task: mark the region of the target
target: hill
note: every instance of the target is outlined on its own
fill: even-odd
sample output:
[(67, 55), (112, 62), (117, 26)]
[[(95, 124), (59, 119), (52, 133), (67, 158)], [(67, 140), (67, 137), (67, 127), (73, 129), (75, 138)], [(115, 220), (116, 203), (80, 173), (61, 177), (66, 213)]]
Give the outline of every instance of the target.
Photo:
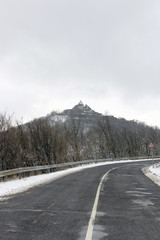
[(52, 126), (53, 125), (58, 122), (61, 123), (66, 123), (67, 125), (71, 124), (72, 121), (79, 123), (81, 126), (81, 130), (84, 130), (82, 131), (87, 132), (91, 127), (96, 126), (98, 119), (100, 119), (102, 116), (103, 115), (91, 109), (88, 105), (82, 103), (84, 102), (81, 101), (71, 109), (67, 109), (60, 113), (52, 112), (52, 113), (47, 115), (46, 118), (49, 122)]
[(72, 108), (71, 109), (67, 109), (62, 112), (58, 113), (54, 111), (42, 118), (47, 119), (47, 120), (52, 126), (56, 123), (64, 123), (68, 125), (69, 125), (74, 122), (79, 123), (80, 126), (84, 133), (85, 132), (89, 131), (92, 127), (97, 127), (98, 122), (104, 122), (107, 117), (109, 123), (111, 127), (112, 128), (116, 130), (121, 129), (131, 129), (136, 131), (141, 129), (142, 131), (142, 128), (146, 130), (147, 129), (151, 129), (150, 127), (143, 123), (139, 122), (135, 120), (130, 120), (130, 121), (123, 118), (117, 118), (113, 116), (107, 115), (107, 116), (97, 112), (92, 109), (81, 101), (79, 103)]
[(10, 117), (8, 120), (5, 116), (1, 116), (2, 129), (0, 136), (0, 145), (1, 149), (0, 154), (0, 169), (3, 170), (20, 167), (27, 166), (44, 165), (49, 164), (83, 160), (88, 159), (117, 158), (122, 157), (133, 158), (143, 156), (148, 157), (151, 153), (148, 147), (149, 143), (153, 141), (154, 147), (154, 155), (159, 155), (160, 137), (160, 129), (147, 126), (146, 124), (135, 121), (128, 121), (122, 118), (116, 118), (113, 116), (106, 116), (95, 111), (80, 101), (77, 105), (70, 109), (67, 109), (60, 113), (53, 112), (44, 117), (37, 119), (25, 124), (14, 127), (10, 123)]

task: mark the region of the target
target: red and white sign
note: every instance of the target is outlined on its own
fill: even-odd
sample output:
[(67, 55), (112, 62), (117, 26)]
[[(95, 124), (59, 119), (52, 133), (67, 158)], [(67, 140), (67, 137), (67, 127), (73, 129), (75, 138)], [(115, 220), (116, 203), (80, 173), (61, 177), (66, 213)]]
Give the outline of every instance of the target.
[(148, 148), (154, 148), (154, 146), (152, 142), (150, 142), (148, 146)]

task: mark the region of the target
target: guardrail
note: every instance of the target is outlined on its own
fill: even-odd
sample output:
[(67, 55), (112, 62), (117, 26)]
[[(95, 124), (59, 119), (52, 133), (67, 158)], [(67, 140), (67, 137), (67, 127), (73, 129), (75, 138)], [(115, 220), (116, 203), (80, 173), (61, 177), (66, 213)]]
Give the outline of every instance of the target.
[(0, 171), (0, 179), (7, 180), (7, 177), (16, 176), (20, 179), (24, 173), (29, 173), (30, 177), (31, 176), (36, 172), (39, 172), (39, 174), (43, 174), (42, 173), (47, 171), (49, 173), (57, 170), (58, 169), (63, 169), (67, 167), (71, 167), (73, 166), (85, 164), (97, 162), (112, 161), (112, 158), (107, 158), (109, 159), (102, 159), (90, 160), (86, 160), (74, 162), (61, 163), (61, 164), (46, 165), (40, 166), (28, 167), (13, 169), (2, 171)]
[[(17, 176), (20, 180), (22, 176), (22, 175), (27, 173), (31, 176), (35, 173), (42, 174), (43, 172), (47, 172), (49, 173), (57, 170), (58, 169), (63, 169), (67, 167), (71, 167), (73, 166), (85, 164), (102, 162), (118, 160), (120, 161), (123, 160), (131, 160), (131, 158), (120, 158), (116, 159), (110, 158), (106, 158), (108, 159), (100, 159), (86, 160), (74, 162), (61, 163), (61, 164), (46, 165), (40, 166), (28, 167), (13, 169), (2, 171), (0, 171), (0, 179), (6, 180), (8, 176), (9, 177)], [(140, 157), (138, 158), (133, 158), (136, 159), (145, 159), (148, 157)], [(157, 156), (157, 158), (160, 158), (160, 156)]]

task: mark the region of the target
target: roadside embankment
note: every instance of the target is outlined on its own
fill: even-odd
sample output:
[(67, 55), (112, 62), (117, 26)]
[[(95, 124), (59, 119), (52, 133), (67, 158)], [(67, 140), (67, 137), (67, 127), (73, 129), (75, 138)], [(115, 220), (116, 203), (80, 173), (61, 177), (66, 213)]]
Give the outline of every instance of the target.
[(148, 167), (143, 168), (142, 170), (145, 175), (153, 181), (153, 182), (159, 186), (160, 186), (160, 163), (155, 163), (155, 164)]

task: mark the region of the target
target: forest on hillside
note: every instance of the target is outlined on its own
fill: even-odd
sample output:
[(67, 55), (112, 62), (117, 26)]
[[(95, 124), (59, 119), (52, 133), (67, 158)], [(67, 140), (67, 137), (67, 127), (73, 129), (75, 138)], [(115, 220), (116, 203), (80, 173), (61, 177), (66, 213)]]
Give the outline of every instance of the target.
[(160, 129), (147, 126), (146, 124), (133, 121), (127, 121), (123, 119), (119, 119), (115, 122), (115, 118), (104, 116), (98, 119), (96, 125), (92, 126), (88, 131), (83, 131), (81, 120), (70, 119), (67, 123), (58, 122), (52, 125), (46, 119), (42, 118), (36, 119), (26, 124), (17, 123), (16, 126), (12, 124), (12, 117), (5, 114), (0, 114), (0, 170), (5, 170), (15, 168), (59, 163), (91, 159), (118, 158), (123, 157), (127, 157), (131, 158), (143, 156), (149, 157), (150, 153), (150, 149), (148, 147), (149, 142), (153, 142), (155, 147), (154, 150), (154, 155), (159, 155), (160, 149)]

